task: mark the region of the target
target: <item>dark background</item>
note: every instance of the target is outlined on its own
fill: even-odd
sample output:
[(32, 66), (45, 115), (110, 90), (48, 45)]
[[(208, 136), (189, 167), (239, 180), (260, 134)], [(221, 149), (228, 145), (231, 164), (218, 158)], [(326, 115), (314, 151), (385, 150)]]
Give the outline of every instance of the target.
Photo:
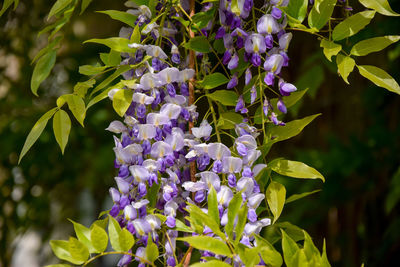
[[(51, 261), (48, 243), (50, 238), (67, 238), (73, 228), (66, 218), (70, 218), (87, 225), (94, 220), (99, 212), (109, 208), (108, 188), (114, 184), (113, 151), (112, 135), (104, 130), (117, 116), (107, 100), (88, 111), (84, 129), (74, 120), (69, 142), (63, 157), (53, 136), (50, 122), (38, 141), (18, 166), (18, 156), (26, 137), (36, 120), (46, 111), (53, 107), (57, 96), (71, 91), (74, 84), (85, 79), (76, 72), (80, 65), (93, 64), (98, 60), (98, 53), (106, 50), (100, 46), (90, 44), (82, 45), (83, 41), (90, 38), (103, 38), (115, 36), (122, 24), (111, 20), (105, 15), (92, 12), (96, 10), (115, 9), (124, 10), (122, 2), (101, 0), (93, 2), (83, 16), (73, 15), (72, 22), (63, 28), (65, 36), (57, 56), (57, 62), (50, 76), (39, 89), (39, 99), (30, 92), (30, 79), (33, 68), (30, 62), (39, 49), (44, 46), (47, 36), (36, 37), (45, 23), (47, 14), (53, 1), (36, 0), (21, 2), (16, 11), (7, 11), (0, 19), (0, 266), (8, 266), (22, 236), (32, 232), (37, 233), (42, 243), (37, 249), (40, 266)], [(334, 65), (324, 58), (317, 39), (307, 34), (295, 32), (289, 53), (291, 64), (286, 75), (288, 81), (294, 81), (300, 90), (309, 87), (309, 92), (299, 104), (292, 108), (285, 121), (318, 113), (323, 113), (298, 136), (288, 141), (276, 144), (271, 150), (270, 159), (278, 157), (302, 161), (319, 170), (326, 177), (326, 183), (277, 177), (287, 187), (288, 195), (323, 188), (321, 192), (285, 206), (280, 221), (288, 221), (307, 230), (321, 249), (324, 236), (327, 241), (328, 256), (333, 266), (384, 266), (393, 265), (400, 248), (400, 218), (399, 214), (400, 186), (400, 110), (400, 96), (377, 87), (359, 75), (356, 69), (349, 77), (350, 85), (345, 84), (338, 75)], [(400, 44), (395, 44), (383, 51), (357, 59), (357, 63), (375, 65), (388, 71), (396, 80), (400, 81), (399, 64)], [(390, 18), (377, 14), (371, 25), (347, 41), (348, 48), (359, 40), (371, 37), (400, 34), (400, 20), (394, 17)], [(400, 12), (400, 1), (389, 1), (394, 10)], [(362, 10), (360, 6), (354, 5), (355, 10)]]

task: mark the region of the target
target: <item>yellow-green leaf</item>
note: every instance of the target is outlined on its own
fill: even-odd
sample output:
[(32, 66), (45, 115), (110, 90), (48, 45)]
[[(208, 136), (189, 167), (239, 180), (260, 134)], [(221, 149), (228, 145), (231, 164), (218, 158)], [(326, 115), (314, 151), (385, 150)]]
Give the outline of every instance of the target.
[(338, 71), (340, 75), (347, 84), (349, 84), (348, 79), (347, 79), (349, 75), (353, 70), (355, 65), (355, 62), (353, 58), (340, 54), (339, 54), (336, 59), (336, 62), (338, 67)]
[(231, 265), (221, 261), (217, 260), (210, 260), (210, 261), (194, 263), (195, 264), (190, 265), (190, 267), (230, 267)]
[(283, 209), (285, 203), (286, 191), (285, 187), (281, 184), (277, 182), (271, 181), (266, 191), (266, 196), (267, 202), (274, 217), (273, 219), (273, 223), (277, 222), (276, 221), (279, 217)]
[(295, 241), (287, 235), (285, 231), (281, 229), (282, 235), (282, 247), (284, 259), (287, 266), (291, 266), (292, 261), (295, 255), (299, 250), (299, 248)]
[(226, 243), (218, 239), (212, 237), (206, 236), (190, 236), (186, 237), (178, 238), (177, 240), (188, 242), (190, 245), (197, 249), (202, 250), (206, 250), (214, 253), (218, 255), (228, 256), (228, 257), (232, 255), (232, 254), (229, 248), (226, 244)]
[(65, 95), (65, 98), (68, 104), (69, 108), (79, 123), (83, 126), (84, 126), (84, 121), (86, 113), (86, 110), (84, 101), (80, 96), (72, 94), (68, 94), (70, 95)]
[(310, 27), (311, 28), (322, 29), (320, 28), (324, 27), (329, 20), (332, 14), (337, 1), (338, 0), (324, 0), (320, 1), (315, 1), (318, 2), (313, 7), (310, 12), (308, 16), (308, 23)]
[(287, 204), (293, 202), (297, 200), (305, 197), (310, 195), (321, 191), (321, 189), (317, 189), (319, 190), (310, 191), (312, 192), (307, 192), (299, 194), (294, 194), (287, 198), (285, 202), (285, 204)]
[(388, 73), (381, 69), (377, 67), (368, 65), (357, 65), (358, 68), (361, 75), (368, 79), (378, 86), (382, 87), (386, 89), (395, 93), (400, 94), (400, 87), (399, 85)]
[(80, 15), (86, 10), (89, 5), (93, 0), (82, 0), (81, 9)]
[(40, 58), (37, 62), (34, 68), (31, 80), (31, 90), (33, 94), (37, 96), (37, 91), (40, 85), (49, 75), (55, 63), (56, 59), (56, 51), (52, 50), (51, 50)]
[(379, 13), (388, 16), (400, 16), (400, 14), (397, 13), (393, 11), (389, 4), (387, 0), (359, 0), (360, 3), (366, 7), (369, 8), (373, 9)]
[(4, 0), (2, 7), (2, 9), (0, 11), (0, 18), (6, 10), (11, 6), (14, 1), (15, 0)]
[(74, 264), (81, 264), (85, 261), (81, 260), (78, 260), (72, 257), (70, 252), (69, 249), (69, 242), (64, 240), (51, 240), (50, 243), (50, 245), (54, 254), (60, 259), (68, 261)]
[(113, 97), (113, 101), (112, 104), (114, 109), (117, 113), (119, 115), (122, 117), (125, 113), (129, 107), (132, 101), (133, 92), (129, 89), (121, 89), (116, 92)]
[(331, 41), (325, 40), (327, 39), (322, 39), (321, 42), (320, 47), (323, 47), (323, 52), (326, 58), (330, 61), (332, 56), (335, 56), (341, 51), (342, 47), (340, 44), (337, 44)]
[(56, 140), (59, 145), (62, 152), (63, 154), (66, 144), (68, 143), (68, 139), (71, 127), (71, 123), (70, 119), (68, 115), (65, 111), (60, 109), (54, 114), (53, 123), (53, 129)]
[(57, 110), (57, 108), (53, 108), (47, 112), (40, 118), (39, 119), (32, 128), (28, 135), (26, 139), (23, 147), (20, 154), (18, 164), (24, 156), (32, 146), (37, 140), (43, 131), (48, 121), (54, 114)]
[(236, 102), (238, 101), (238, 97), (236, 93), (232, 91), (224, 90), (218, 90), (214, 92), (206, 95), (208, 97), (215, 101), (217, 101), (224, 105), (229, 106), (236, 106)]
[(120, 21), (134, 28), (136, 26), (135, 23), (137, 16), (135, 16), (131, 14), (124, 11), (112, 10), (107, 10), (103, 11), (97, 11), (97, 12), (109, 15), (112, 19)]
[(113, 38), (101, 39), (91, 39), (84, 42), (85, 43), (96, 43), (105, 45), (112, 49), (118, 52), (125, 52), (130, 53), (135, 52), (135, 49), (129, 47), (128, 45), (130, 42), (129, 40), (124, 38), (118, 37), (111, 37)]
[(332, 39), (336, 41), (352, 36), (367, 26), (375, 15), (375, 11), (369, 11), (371, 10), (367, 11), (360, 12), (354, 15), (347, 18), (343, 21), (338, 24), (334, 29), (332, 33)]
[(282, 159), (276, 159), (272, 161), (268, 164), (269, 168), (279, 174), (291, 177), (297, 178), (316, 179), (320, 179), (323, 181), (325, 181), (324, 177), (318, 171), (311, 167), (301, 162), (293, 161)]
[(77, 239), (73, 237), (70, 237), (69, 240), (69, 251), (72, 257), (77, 260), (80, 261), (86, 261), (89, 257), (89, 252), (87, 247), (81, 242)]
[(199, 52), (203, 53), (207, 53), (210, 52), (210, 46), (207, 40), (207, 37), (203, 36), (198, 36), (193, 38), (192, 38), (186, 43), (183, 46), (188, 49)]
[(374, 52), (380, 51), (384, 49), (388, 46), (399, 41), (400, 40), (400, 36), (398, 35), (393, 35), (391, 36), (387, 36), (371, 38), (369, 39), (363, 40), (359, 42), (353, 46), (350, 53), (351, 55), (360, 56), (364, 56)]
[(57, 0), (57, 1), (52, 7), (48, 15), (48, 20), (53, 16), (58, 14), (72, 2), (72, 0)]
[(131, 249), (135, 242), (132, 234), (125, 228), (123, 228), (119, 233), (118, 237), (119, 239), (120, 247), (122, 250), (123, 251), (127, 251)]

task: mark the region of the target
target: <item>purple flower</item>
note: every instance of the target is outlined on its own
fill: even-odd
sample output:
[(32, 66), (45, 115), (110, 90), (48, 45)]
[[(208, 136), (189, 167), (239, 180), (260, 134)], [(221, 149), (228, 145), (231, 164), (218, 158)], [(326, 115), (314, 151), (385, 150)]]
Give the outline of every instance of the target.
[(280, 112), (281, 110), (281, 112), (286, 114), (287, 113), (287, 109), (283, 101), (281, 100), (283, 99), (279, 99), (277, 103), (277, 107)]
[(247, 68), (245, 72), (245, 85), (248, 85), (250, 82), (252, 78), (252, 74), (250, 68)]
[(272, 9), (271, 13), (272, 17), (278, 20), (282, 17), (282, 11), (278, 8), (274, 6)]
[(255, 86), (253, 85), (251, 89), (251, 99), (250, 101), (252, 101), (249, 103), (253, 104), (255, 101), (257, 97), (257, 91)]
[(264, 63), (264, 69), (269, 72), (271, 72), (275, 74), (279, 74), (281, 71), (282, 65), (283, 67), (284, 60), (283, 56), (279, 54), (274, 54), (270, 56), (269, 56)]
[(235, 73), (232, 77), (230, 81), (229, 81), (227, 85), (227, 89), (231, 89), (235, 87), (236, 85), (237, 87), (238, 81), (237, 73)]
[(275, 34), (279, 32), (280, 30), (280, 26), (273, 16), (269, 14), (266, 14), (259, 19), (257, 23), (257, 32), (261, 34)]
[(297, 89), (293, 84), (289, 83), (287, 83), (282, 80), (282, 81), (279, 82), (279, 89), (282, 96), (288, 96), (293, 92), (297, 90)]

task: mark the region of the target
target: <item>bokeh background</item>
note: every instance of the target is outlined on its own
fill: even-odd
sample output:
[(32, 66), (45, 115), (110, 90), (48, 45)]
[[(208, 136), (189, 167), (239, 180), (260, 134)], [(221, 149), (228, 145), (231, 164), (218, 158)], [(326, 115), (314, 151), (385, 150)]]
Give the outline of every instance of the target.
[[(60, 152), (49, 124), (35, 145), (18, 166), (18, 156), (26, 137), (36, 120), (46, 111), (54, 106), (57, 96), (71, 91), (74, 84), (85, 79), (76, 72), (80, 65), (97, 63), (99, 52), (105, 52), (104, 48), (91, 44), (81, 45), (88, 38), (103, 38), (115, 36), (122, 24), (94, 11), (109, 9), (124, 10), (123, 1), (95, 0), (83, 15), (74, 15), (71, 23), (63, 27), (64, 39), (57, 55), (57, 62), (50, 76), (42, 85), (37, 99), (30, 91), (30, 79), (33, 68), (30, 63), (35, 54), (45, 45), (47, 36), (36, 36), (46, 23), (46, 16), (54, 1), (28, 0), (20, 3), (16, 11), (7, 11), (0, 19), (0, 266), (43, 266), (54, 261), (48, 243), (49, 239), (66, 239), (73, 229), (67, 218), (89, 225), (101, 211), (110, 208), (108, 189), (114, 182), (112, 135), (104, 130), (112, 120), (117, 118), (109, 102), (105, 101), (88, 112), (84, 129), (75, 120), (64, 157)], [(323, 113), (298, 136), (288, 141), (276, 144), (271, 150), (270, 159), (281, 157), (302, 161), (319, 170), (326, 177), (326, 183), (277, 177), (287, 188), (288, 195), (319, 189), (323, 191), (285, 206), (281, 221), (288, 221), (308, 231), (320, 249), (325, 236), (327, 243), (328, 256), (333, 266), (392, 266), (400, 250), (400, 96), (375, 86), (355, 72), (350, 75), (350, 85), (345, 84), (338, 75), (334, 65), (324, 58), (317, 39), (296, 31), (289, 51), (291, 66), (286, 74), (288, 81), (294, 81), (299, 89), (309, 88), (307, 95), (287, 114), (286, 121), (317, 113)], [(386, 70), (400, 82), (400, 44), (395, 44), (383, 51), (359, 59), (358, 63), (376, 65)], [(348, 46), (362, 39), (378, 36), (400, 34), (400, 19), (385, 17), (377, 14), (371, 25), (347, 41)], [(400, 11), (400, 1), (393, 0), (389, 3), (395, 11)], [(349, 1), (357, 11), (363, 9), (353, 1)]]

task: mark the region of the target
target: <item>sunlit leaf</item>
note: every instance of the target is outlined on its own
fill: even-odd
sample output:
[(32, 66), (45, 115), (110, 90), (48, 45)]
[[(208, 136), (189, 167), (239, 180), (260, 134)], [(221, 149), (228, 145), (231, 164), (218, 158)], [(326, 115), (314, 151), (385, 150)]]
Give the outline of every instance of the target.
[(58, 14), (72, 2), (72, 0), (57, 0), (57, 1), (52, 7), (48, 15), (48, 20), (53, 16)]
[(40, 85), (49, 75), (55, 63), (56, 59), (56, 51), (52, 50), (51, 50), (40, 58), (37, 62), (34, 68), (31, 80), (31, 90), (33, 94), (37, 96), (37, 91)]
[(88, 248), (90, 253), (96, 252), (95, 251), (95, 250), (90, 239), (90, 229), (81, 224), (69, 219), (73, 224), (74, 228), (74, 230), (79, 241), (80, 241)]
[(109, 15), (112, 19), (120, 21), (134, 28), (136, 26), (135, 23), (137, 17), (125, 11), (111, 10), (107, 10), (103, 11), (97, 11), (97, 12)]
[(338, 0), (322, 0), (320, 1), (316, 1), (320, 5), (314, 5), (310, 12), (308, 16), (308, 23), (311, 28), (322, 29), (320, 28), (324, 27), (331, 17), (332, 14), (337, 1)]
[(93, 224), (93, 226), (90, 232), (90, 238), (92, 245), (97, 253), (99, 253), (104, 252), (107, 247), (108, 243), (108, 236), (105, 230), (101, 227), (95, 224)]
[(212, 237), (206, 236), (190, 236), (186, 237), (182, 237), (177, 239), (178, 240), (187, 242), (192, 246), (197, 249), (202, 250), (206, 250), (214, 253), (218, 255), (229, 256), (233, 255), (232, 254), (229, 248), (226, 244), (226, 243), (222, 241)]
[(72, 257), (77, 260), (80, 261), (86, 261), (89, 257), (89, 252), (87, 247), (81, 242), (77, 239), (73, 237), (70, 237), (69, 240), (69, 251)]
[(373, 9), (379, 13), (388, 16), (400, 16), (400, 14), (397, 13), (393, 11), (389, 4), (387, 0), (359, 0), (360, 3), (366, 7), (369, 8)]
[(125, 113), (129, 107), (132, 101), (133, 91), (129, 89), (121, 89), (116, 92), (113, 97), (113, 101), (112, 104), (114, 109), (117, 113), (119, 115), (122, 117)]
[(274, 224), (279, 217), (283, 209), (285, 203), (286, 191), (285, 187), (281, 184), (277, 182), (273, 181), (272, 180), (266, 191), (266, 199), (272, 213), (274, 217), (273, 222)]
[(223, 112), (225, 113), (221, 113), (217, 124), (217, 127), (221, 129), (234, 129), (235, 125), (240, 123), (243, 122), (243, 118), (240, 114), (233, 112)]
[(18, 164), (21, 160), (28, 151), (37, 140), (43, 131), (48, 121), (54, 114), (57, 110), (57, 108), (53, 108), (47, 112), (40, 118), (39, 119), (32, 128), (26, 139), (23, 147), (20, 154)]
[(102, 39), (91, 39), (84, 42), (85, 43), (95, 43), (102, 44), (107, 46), (113, 50), (119, 52), (124, 52), (131, 53), (135, 52), (135, 48), (131, 48), (127, 45), (131, 42), (129, 40), (124, 38), (118, 37), (110, 37), (112, 38)]
[(148, 241), (148, 243), (146, 247), (145, 253), (146, 257), (147, 260), (153, 263), (159, 256), (159, 253), (157, 245), (153, 243), (151, 236), (149, 236)]
[(345, 56), (341, 54), (339, 54), (336, 59), (336, 62), (338, 67), (338, 71), (340, 75), (347, 84), (349, 84), (348, 79), (347, 79), (349, 75), (353, 70), (356, 63), (355, 63), (354, 59), (348, 56)]
[(330, 61), (332, 56), (335, 56), (341, 51), (342, 47), (340, 44), (337, 44), (331, 41), (325, 40), (327, 39), (322, 39), (321, 42), (320, 46), (323, 47), (323, 52), (326, 58)]
[(81, 6), (81, 10), (80, 15), (86, 10), (89, 5), (93, 0), (82, 0)]
[(72, 257), (69, 250), (69, 242), (64, 240), (51, 240), (50, 243), (50, 245), (54, 254), (60, 259), (65, 260), (74, 264), (81, 264), (85, 261), (81, 260), (78, 260)]
[(190, 267), (230, 267), (231, 265), (221, 261), (217, 260), (210, 260), (210, 261), (194, 263), (195, 264), (190, 265)]
[(375, 15), (375, 11), (363, 11), (351, 16), (347, 18), (343, 21), (338, 24), (334, 29), (332, 33), (332, 39), (336, 41), (352, 36), (367, 26)]
[(308, 3), (308, 0), (290, 0), (288, 5), (286, 9), (285, 7), (285, 12), (290, 16), (296, 20), (300, 23), (303, 21), (306, 16)]
[(71, 123), (70, 119), (68, 115), (64, 110), (60, 109), (54, 114), (53, 121), (53, 127), (54, 135), (63, 155), (67, 142), (68, 144), (68, 139), (71, 127)]
[(240, 193), (236, 193), (233, 197), (228, 206), (228, 222), (225, 227), (225, 230), (229, 237), (229, 238), (233, 240), (233, 229), (235, 221), (243, 201)]
[(208, 194), (208, 214), (211, 218), (215, 220), (215, 221), (219, 226), (220, 220), (218, 206), (217, 195), (215, 190), (212, 186)]
[(399, 85), (388, 73), (381, 69), (377, 67), (368, 65), (356, 65), (359, 70), (360, 74), (371, 81), (376, 85), (384, 88), (395, 93), (400, 94), (400, 87)]
[(354, 45), (351, 50), (350, 54), (352, 55), (359, 56), (363, 56), (367, 55), (371, 53), (380, 51), (384, 49), (388, 46), (399, 41), (400, 40), (400, 36), (398, 35), (394, 35), (390, 36), (387, 36), (371, 38), (369, 39), (363, 40)]
[(283, 229), (282, 231), (281, 229), (282, 235), (282, 247), (284, 259), (287, 266), (293, 266), (291, 265), (293, 258), (299, 249), (299, 248), (295, 241), (288, 236)]
[(321, 191), (319, 188), (318, 190), (310, 191), (312, 192), (307, 192), (299, 194), (294, 194), (287, 198), (285, 202), (285, 204), (287, 204), (293, 202), (297, 200), (305, 197), (310, 195)]
[(271, 161), (268, 165), (268, 167), (272, 169), (274, 171), (282, 175), (283, 175), (296, 178), (317, 179), (322, 179), (320, 180), (325, 181), (324, 177), (318, 171), (302, 162), (293, 161), (282, 159), (278, 159)]

